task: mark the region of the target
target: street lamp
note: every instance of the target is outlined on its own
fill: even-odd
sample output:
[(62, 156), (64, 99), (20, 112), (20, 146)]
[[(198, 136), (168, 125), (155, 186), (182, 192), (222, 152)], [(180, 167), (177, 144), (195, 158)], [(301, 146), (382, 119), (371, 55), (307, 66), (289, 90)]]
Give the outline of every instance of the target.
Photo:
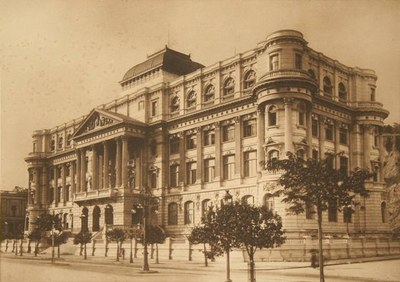
[(225, 205), (232, 204), (233, 202), (233, 197), (229, 192), (229, 190), (226, 190), (226, 194), (224, 196), (223, 200)]

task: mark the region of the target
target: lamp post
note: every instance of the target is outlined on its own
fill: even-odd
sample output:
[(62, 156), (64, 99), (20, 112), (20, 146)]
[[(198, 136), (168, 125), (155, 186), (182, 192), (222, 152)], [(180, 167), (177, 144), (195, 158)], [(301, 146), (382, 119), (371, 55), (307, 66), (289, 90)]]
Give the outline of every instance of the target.
[[(226, 251), (226, 255), (227, 273), (226, 282), (230, 282), (232, 281), (230, 278), (230, 250), (228, 250)], [(229, 190), (226, 190), (226, 194), (224, 195), (223, 200), (225, 205), (229, 205), (233, 204), (233, 197), (229, 192)]]

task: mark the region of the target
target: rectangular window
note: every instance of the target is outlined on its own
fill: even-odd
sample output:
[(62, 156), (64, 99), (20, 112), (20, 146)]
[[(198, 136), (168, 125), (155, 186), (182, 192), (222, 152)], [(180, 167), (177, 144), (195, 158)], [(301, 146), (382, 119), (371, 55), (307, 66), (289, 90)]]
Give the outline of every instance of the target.
[(375, 88), (371, 88), (370, 98), (372, 102), (373, 101), (374, 103), (375, 99)]
[(340, 128), (339, 131), (339, 142), (342, 144), (348, 144), (348, 132), (347, 128)]
[(190, 162), (192, 163), (187, 163), (186, 178), (187, 176), (187, 184), (194, 184), (196, 181), (196, 172), (197, 166), (196, 162)]
[(157, 115), (158, 113), (158, 100), (154, 100), (156, 101), (152, 101), (151, 106), (151, 116), (153, 116), (153, 117)]
[(140, 111), (144, 109), (144, 101), (139, 101), (138, 106), (138, 111)]
[(193, 135), (187, 135), (186, 138), (186, 148), (189, 149), (195, 149), (197, 145), (197, 143), (196, 134), (191, 134)]
[(295, 54), (295, 68), (298, 69), (302, 69), (302, 58), (301, 54)]
[(206, 130), (208, 131), (204, 131), (204, 145), (207, 146), (215, 144), (215, 134), (214, 130)]
[(154, 170), (151, 174), (150, 172), (150, 182), (151, 188), (157, 188), (157, 174)]
[(256, 151), (250, 151), (248, 152), (244, 152), (244, 175), (245, 177), (249, 177), (256, 176), (257, 172), (257, 156)]
[(226, 155), (228, 156), (223, 156), (223, 175), (225, 180), (233, 179), (235, 171), (235, 155)]
[(351, 206), (347, 206), (349, 207), (344, 207), (343, 210), (343, 222), (346, 223), (352, 223), (352, 215), (353, 211)]
[(318, 135), (319, 129), (319, 121), (316, 119), (312, 119), (312, 136), (314, 137), (318, 137), (319, 133)]
[(179, 165), (172, 165), (170, 168), (170, 186), (173, 187), (178, 187), (179, 179)]
[(70, 200), (69, 193), (70, 195), (70, 187), (68, 184), (65, 188), (65, 198), (67, 202)]
[(256, 134), (256, 120), (254, 119), (250, 119), (252, 120), (247, 120), (243, 122), (243, 137), (248, 137), (255, 136)]
[(314, 219), (315, 217), (315, 212), (316, 214), (314, 207), (314, 206), (310, 201), (306, 201), (305, 204), (306, 219)]
[(328, 221), (331, 222), (337, 222), (337, 203), (335, 201), (331, 201), (328, 206)]
[(214, 180), (215, 176), (215, 159), (208, 159), (204, 160), (204, 181), (207, 182), (211, 182)]
[(270, 68), (271, 72), (273, 70), (278, 70), (279, 68), (279, 59), (278, 54), (275, 54), (270, 56)]
[(299, 125), (304, 126), (305, 124), (305, 113), (301, 111), (299, 113)]
[(313, 149), (312, 152), (312, 157), (314, 160), (318, 160), (319, 158), (319, 154), (318, 150)]
[(229, 141), (233, 141), (234, 140), (235, 130), (235, 126), (233, 125), (226, 125), (225, 127), (224, 125), (222, 129), (223, 133), (223, 141), (225, 142)]
[(334, 128), (332, 124), (326, 124), (325, 131), (325, 136), (326, 140), (328, 140), (333, 141), (334, 139)]
[(170, 139), (170, 154), (175, 154), (179, 153), (179, 151), (180, 139), (178, 138), (174, 138)]
[(343, 174), (347, 175), (348, 173), (348, 158), (343, 156), (340, 156), (340, 170)]

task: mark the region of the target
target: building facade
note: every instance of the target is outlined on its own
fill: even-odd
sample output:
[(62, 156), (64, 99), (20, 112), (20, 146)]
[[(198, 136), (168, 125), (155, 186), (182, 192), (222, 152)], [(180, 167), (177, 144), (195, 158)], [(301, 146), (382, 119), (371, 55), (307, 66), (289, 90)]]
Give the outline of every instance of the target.
[(11, 191), (0, 191), (0, 208), (1, 212), (0, 217), (0, 226), (2, 239), (4, 235), (11, 234), (20, 235), (26, 229), (29, 223), (25, 220), (27, 219), (26, 214), (28, 195), (28, 190), (17, 186)]
[(131, 226), (135, 216), (135, 208), (149, 194), (157, 198), (147, 216), (152, 223), (162, 225), (170, 237), (178, 237), (188, 233), (210, 205), (219, 205), (227, 191), (237, 200), (258, 205), (264, 205), (282, 215), (284, 227), (291, 236), (300, 237), (309, 234), (316, 234), (317, 224), (310, 206), (304, 215), (287, 215), (281, 199), (272, 197), (279, 175), (265, 171), (265, 160), (285, 157), (288, 151), (303, 157), (323, 158), (326, 153), (343, 153), (336, 158), (334, 167), (349, 171), (361, 166), (375, 172), (374, 177), (365, 184), (371, 196), (357, 200), (360, 204), (353, 206), (354, 213), (349, 217), (333, 206), (324, 215), (324, 229), (329, 234), (379, 234), (390, 232), (386, 219), (386, 188), (382, 176), (384, 148), (382, 137), (383, 121), (389, 114), (377, 100), (376, 79), (375, 71), (346, 66), (310, 48), (300, 32), (292, 30), (281, 30), (270, 35), (253, 49), (206, 67), (191, 60), (190, 56), (177, 52), (166, 47), (127, 71), (120, 83), (122, 89), (117, 99), (96, 108), (86, 115), (50, 129), (34, 131), (33, 136), (33, 150), (26, 159), (29, 173), (29, 215), (30, 221), (42, 212), (53, 212), (62, 216), (64, 228), (77, 232), (84, 228), (94, 232), (102, 232), (106, 226)]

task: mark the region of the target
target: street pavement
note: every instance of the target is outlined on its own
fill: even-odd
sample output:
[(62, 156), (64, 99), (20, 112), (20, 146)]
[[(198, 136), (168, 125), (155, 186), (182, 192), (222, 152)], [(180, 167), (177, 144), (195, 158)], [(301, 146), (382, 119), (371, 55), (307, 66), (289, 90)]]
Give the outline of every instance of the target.
[[(190, 261), (178, 260), (160, 261), (160, 264), (155, 264), (150, 259), (150, 269), (156, 271), (151, 273), (141, 273), (141, 259), (135, 259), (131, 265), (128, 258), (117, 263), (113, 257), (90, 257), (85, 261), (81, 256), (66, 255), (56, 261), (56, 264), (52, 265), (48, 256), (40, 256), (36, 258), (30, 254), (26, 254), (22, 257), (7, 253), (1, 253), (0, 262), (0, 282), (24, 281), (37, 282), (71, 282), (75, 281), (84, 282), (104, 282), (143, 281), (148, 282), (152, 281), (163, 282), (198, 282), (202, 281), (219, 282), (226, 281), (225, 257), (218, 258), (216, 262), (210, 262), (209, 266), (205, 267), (202, 261)], [(325, 267), (326, 281), (345, 282), (353, 281), (378, 282), (389, 282), (400, 281), (400, 256), (380, 258), (386, 260), (357, 263), (358, 259), (347, 261), (352, 263), (340, 264), (339, 260)], [(256, 262), (257, 273), (257, 281), (289, 281), (310, 282), (319, 281), (319, 270), (311, 268), (308, 263), (290, 262)], [(231, 266), (231, 279), (235, 282), (247, 281), (248, 276), (246, 263), (233, 260)]]

